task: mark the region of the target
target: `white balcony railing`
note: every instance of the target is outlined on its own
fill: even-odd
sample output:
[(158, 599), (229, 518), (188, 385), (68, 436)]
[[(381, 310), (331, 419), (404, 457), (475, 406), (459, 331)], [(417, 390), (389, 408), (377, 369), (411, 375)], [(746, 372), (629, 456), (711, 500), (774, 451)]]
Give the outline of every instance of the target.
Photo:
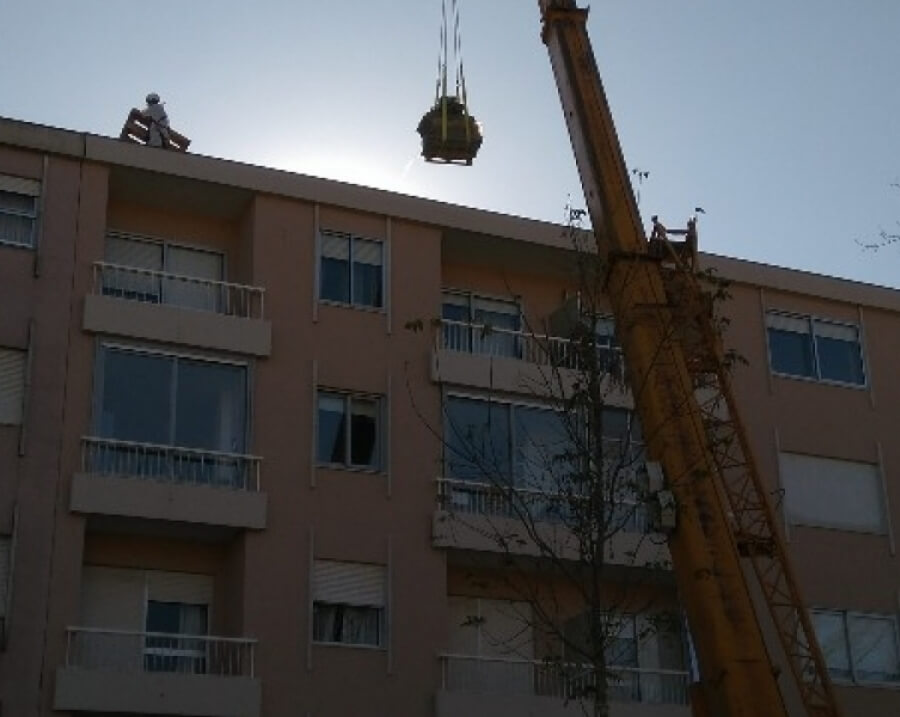
[(260, 469), (262, 458), (257, 456), (127, 441), (96, 437), (82, 437), (81, 467), (83, 472), (91, 474), (139, 478), (189, 484), (204, 485), (256, 492), (260, 490)]
[[(442, 319), (436, 335), (437, 348), (459, 352), (518, 359), (533, 364), (557, 368), (579, 370), (581, 363), (577, 344), (567, 338), (541, 335), (525, 331), (517, 331), (466, 322)], [(597, 355), (602, 369), (621, 379), (622, 371), (621, 349), (617, 347), (597, 345)]]
[[(591, 668), (581, 665), (529, 660), (444, 654), (440, 656), (443, 690), (457, 691), (576, 699), (594, 694), (595, 677)], [(688, 675), (687, 671), (615, 666), (607, 666), (607, 688), (610, 701), (684, 705), (688, 704)]]
[[(557, 495), (553, 493), (521, 488), (506, 488), (495, 484), (457, 479), (437, 478), (437, 500), (439, 508), (450, 513), (471, 514), (515, 518), (527, 510), (528, 519), (565, 523), (571, 520), (573, 496)], [(636, 500), (620, 500), (613, 506), (612, 513), (608, 516), (610, 532), (648, 533), (651, 527), (647, 507)]]
[(66, 666), (80, 669), (112, 671), (124, 673), (158, 672), (229, 677), (255, 677), (255, 639), (144, 632), (80, 627), (68, 627), (67, 632)]
[(265, 292), (264, 288), (231, 283), (103, 262), (95, 262), (93, 266), (93, 293), (146, 303), (171, 305), (179, 307), (253, 319), (264, 319), (264, 298)]

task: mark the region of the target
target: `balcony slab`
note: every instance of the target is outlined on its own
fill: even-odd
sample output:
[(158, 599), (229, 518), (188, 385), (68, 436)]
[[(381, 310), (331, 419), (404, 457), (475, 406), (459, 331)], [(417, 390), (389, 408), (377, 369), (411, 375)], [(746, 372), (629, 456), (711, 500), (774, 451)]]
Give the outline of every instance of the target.
[(232, 316), (162, 304), (145, 303), (107, 296), (89, 294), (85, 297), (83, 327), (88, 332), (135, 338), (263, 357), (269, 356), (271, 352), (271, 322), (263, 319), (254, 319)]
[(53, 709), (77, 712), (132, 714), (179, 715), (198, 717), (258, 717), (261, 710), (261, 685), (258, 679), (247, 677), (227, 677), (163, 673), (123, 673), (106, 670), (96, 670), (65, 667), (57, 669)]
[[(578, 717), (586, 714), (584, 705), (576, 701), (565, 702), (562, 698), (530, 695), (490, 694), (471, 692), (437, 691), (435, 702), (435, 717)], [(610, 717), (691, 717), (690, 706), (638, 703), (610, 703)]]
[(73, 512), (94, 515), (123, 517), (233, 528), (261, 530), (266, 527), (267, 497), (265, 493), (220, 488), (203, 485), (174, 483), (142, 478), (76, 473), (73, 477), (70, 499), (70, 508)]

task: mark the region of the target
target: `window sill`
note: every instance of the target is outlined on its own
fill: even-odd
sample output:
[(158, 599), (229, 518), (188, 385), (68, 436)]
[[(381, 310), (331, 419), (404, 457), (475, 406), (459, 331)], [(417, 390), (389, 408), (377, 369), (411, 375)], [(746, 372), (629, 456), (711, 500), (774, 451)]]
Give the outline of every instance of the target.
[(316, 647), (360, 649), (372, 652), (385, 652), (387, 648), (385, 646), (364, 644), (336, 642), (331, 642), (315, 641), (315, 640), (311, 643)]
[(23, 244), (6, 240), (0, 238), (0, 247), (6, 247), (34, 251), (35, 247), (33, 243), (31, 244)]
[(792, 522), (789, 517), (788, 522), (790, 528), (797, 528), (821, 530), (826, 530), (832, 532), (847, 533), (855, 535), (865, 535), (874, 537), (885, 538), (889, 537), (886, 529), (869, 529), (823, 524), (818, 524), (803, 522)]
[(831, 679), (834, 685), (844, 688), (859, 688), (900, 690), (900, 680), (888, 682), (870, 681), (856, 681), (852, 679), (848, 679), (832, 677)]
[(386, 314), (386, 308), (383, 306), (378, 307), (366, 305), (353, 304), (335, 300), (323, 299), (319, 298), (317, 301), (319, 305), (353, 310), (367, 313), (380, 314)]
[(362, 466), (356, 466), (344, 464), (328, 463), (316, 463), (316, 470), (331, 470), (358, 474), (378, 476), (387, 476), (386, 472), (380, 468), (374, 468)]
[(868, 382), (858, 383), (846, 382), (834, 380), (821, 379), (814, 377), (789, 374), (772, 371), (771, 375), (776, 378), (793, 380), (827, 386), (860, 390), (868, 390)]

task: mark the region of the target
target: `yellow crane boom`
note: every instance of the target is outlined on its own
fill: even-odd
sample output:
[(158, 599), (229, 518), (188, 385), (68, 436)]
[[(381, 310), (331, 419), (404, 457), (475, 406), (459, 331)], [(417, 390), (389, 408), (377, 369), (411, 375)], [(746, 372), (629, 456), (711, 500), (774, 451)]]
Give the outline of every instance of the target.
[[(601, 258), (607, 265), (609, 295), (636, 404), (648, 442), (650, 459), (659, 463), (678, 508), (678, 524), (669, 539), (675, 577), (691, 630), (702, 678), (691, 694), (695, 715), (722, 717), (776, 717), (790, 713), (786, 705), (799, 700), (809, 717), (837, 717), (839, 712), (824, 660), (803, 602), (765, 489), (754, 463), (744, 429), (740, 423), (708, 298), (693, 268), (664, 240), (648, 241), (643, 228), (586, 28), (587, 10), (576, 6), (575, 0), (538, 0), (543, 20), (542, 38), (547, 46)], [(776, 651), (789, 667), (788, 674), (778, 675), (770, 650)], [(767, 646), (763, 626), (778, 637)], [(755, 605), (752, 588), (761, 595)]]

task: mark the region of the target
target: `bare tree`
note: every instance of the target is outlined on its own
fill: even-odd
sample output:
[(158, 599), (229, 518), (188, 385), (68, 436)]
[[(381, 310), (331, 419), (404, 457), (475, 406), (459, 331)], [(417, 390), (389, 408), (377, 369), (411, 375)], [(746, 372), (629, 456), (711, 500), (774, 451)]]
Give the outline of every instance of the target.
[[(468, 576), (472, 587), (487, 588), (489, 584), (514, 598), (509, 611), (522, 630), (493, 635), (515, 655), (525, 630), (543, 661), (531, 665), (527, 681), (535, 692), (578, 702), (584, 711), (597, 717), (609, 715), (609, 699), (686, 700), (686, 677), (663, 671), (644, 679), (634, 668), (640, 641), (652, 638), (666, 643), (667, 657), (683, 668), (686, 656), (680, 636), (682, 621), (674, 604), (657, 604), (660, 583), (671, 586), (664, 532), (674, 519), (674, 506), (646, 463), (642, 430), (635, 414), (610, 397), (626, 395), (627, 383), (609, 315), (605, 264), (595, 247), (593, 235), (582, 228), (583, 210), (569, 210), (566, 234), (571, 246), (572, 291), (566, 304), (539, 328), (529, 318), (517, 332), (483, 323), (434, 321), (444, 348), (527, 360), (519, 390), (527, 392), (531, 405), (509, 408), (494, 383), (485, 400), (448, 396), (444, 402), (442, 428), (432, 427), (444, 450), (439, 496), (448, 546), (465, 534), (477, 536), (498, 560), (481, 570), (474, 559)], [(490, 626), (482, 615), (467, 615), (463, 624), (490, 632)], [(725, 296), (723, 285), (712, 282), (714, 296)], [(631, 625), (629, 640), (622, 637), (625, 624)], [(633, 615), (653, 615), (636, 624)], [(421, 320), (407, 326), (422, 330)]]

